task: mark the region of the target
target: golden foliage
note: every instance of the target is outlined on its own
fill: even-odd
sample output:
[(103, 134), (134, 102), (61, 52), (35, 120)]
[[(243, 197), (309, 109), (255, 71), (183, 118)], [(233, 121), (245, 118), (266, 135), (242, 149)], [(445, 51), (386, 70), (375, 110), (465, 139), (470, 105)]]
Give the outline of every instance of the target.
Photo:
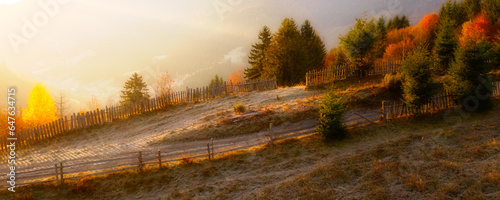
[(402, 59), (410, 52), (415, 48), (415, 44), (414, 43), (410, 38), (406, 38), (406, 40), (404, 40), (398, 43), (388, 45), (385, 52), (384, 57), (384, 59), (389, 60), (400, 60)]
[(239, 68), (237, 69), (231, 73), (228, 79), (229, 80), (234, 84), (235, 83), (244, 82), (244, 68)]
[(28, 108), (22, 110), (22, 118), (25, 123), (30, 126), (36, 126), (45, 124), (50, 122), (56, 120), (56, 112), (55, 103), (45, 86), (38, 82), (33, 88), (31, 92), (28, 97)]
[(493, 39), (494, 27), (489, 20), (485, 17), (481, 15), (480, 15), (475, 18), (463, 24), (462, 32), (462, 36), (460, 38), (460, 45), (464, 45), (469, 42), (478, 42), (482, 40), (487, 39), (491, 41)]
[(415, 43), (418, 44), (427, 45), (431, 45), (436, 36), (437, 30), (438, 30), (439, 16), (433, 13), (432, 14), (426, 15), (419, 23), (414, 29), (413, 34), (415, 38)]
[(387, 33), (387, 44), (392, 44), (401, 43), (399, 42), (406, 41), (409, 37), (412, 41), (414, 37), (413, 35), (414, 29), (413, 27), (405, 27), (407, 28), (399, 29), (394, 29)]
[(170, 95), (172, 92), (173, 94), (173, 89), (172, 85), (174, 81), (171, 77), (171, 75), (167, 72), (165, 72), (158, 77), (157, 81), (153, 84), (151, 84), (152, 87), (155, 93), (156, 97), (162, 97), (160, 96)]

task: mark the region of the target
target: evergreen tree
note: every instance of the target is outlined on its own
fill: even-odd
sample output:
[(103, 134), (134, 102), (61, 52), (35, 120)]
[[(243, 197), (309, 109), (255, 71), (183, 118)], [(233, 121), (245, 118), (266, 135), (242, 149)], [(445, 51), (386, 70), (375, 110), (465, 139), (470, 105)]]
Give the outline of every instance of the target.
[(324, 139), (329, 140), (341, 140), (345, 138), (347, 134), (347, 128), (343, 121), (343, 117), (346, 111), (345, 107), (342, 102), (342, 98), (330, 91), (322, 100), (319, 109), (320, 116), (319, 120), (319, 124), (317, 131)]
[(252, 80), (259, 79), (262, 75), (263, 70), (266, 57), (265, 58), (265, 53), (271, 43), (272, 37), (270, 30), (267, 26), (264, 26), (262, 30), (259, 33), (259, 38), (260, 42), (252, 45), (252, 49), (250, 50), (250, 54), (248, 60), (249, 64), (251, 64), (251, 67), (246, 69), (245, 70), (244, 74), (246, 79)]
[(399, 15), (397, 15), (390, 20), (389, 21), (387, 25), (387, 30), (389, 31), (395, 29), (400, 29), (405, 28), (410, 26), (410, 23), (406, 15), (403, 15), (400, 19)]
[(409, 19), (408, 19), (406, 15), (403, 15), (400, 21), (400, 27), (398, 27), (398, 29), (403, 28), (409, 27), (410, 25)]
[(375, 36), (376, 40), (375, 47), (374, 51), (375, 57), (379, 58), (382, 57), (385, 51), (386, 45), (387, 35), (386, 22), (383, 16), (379, 18), (376, 25), (376, 31)]
[(500, 1), (498, 0), (483, 0), (482, 5), (482, 9), (489, 18), (489, 21), (493, 23), (492, 24), (496, 23), (496, 22), (500, 17)]
[(120, 103), (123, 105), (131, 103), (139, 102), (145, 100), (149, 99), (149, 92), (147, 86), (147, 85), (143, 80), (142, 76), (140, 76), (136, 73), (134, 73), (126, 82), (121, 92), (122, 94), (120, 95), (121, 99)]
[(463, 6), (459, 4), (455, 1), (453, 3), (449, 0), (447, 2), (443, 4), (440, 10), (439, 15), (439, 19), (442, 20), (446, 19), (453, 20), (455, 21), (454, 26), (455, 28), (467, 21), (467, 14), (464, 10)]
[(467, 19), (473, 19), (481, 10), (481, 1), (483, 0), (464, 0), (461, 4), (463, 11), (466, 15)]
[[(449, 73), (451, 77), (451, 81), (447, 84), (447, 88), (454, 94), (458, 95), (462, 101), (470, 95), (477, 96), (477, 94), (484, 94), (491, 93), (492, 85), (491, 81), (486, 78), (492, 67), (492, 63), (488, 62), (492, 57), (491, 47), (486, 40), (479, 41), (481, 42), (470, 41), (466, 44), (461, 46), (456, 50), (455, 59), (450, 68)], [(479, 106), (485, 108), (488, 104), (489, 99), (480, 99)], [(465, 108), (478, 106), (473, 102), (468, 101), (463, 105), (467, 107)]]
[(497, 35), (495, 42), (493, 44), (492, 50), (493, 56), (492, 54), (493, 58), (492, 62), (493, 66), (494, 67), (500, 67), (500, 35)]
[(372, 58), (372, 52), (374, 48), (374, 44), (376, 43), (375, 25), (372, 19), (368, 23), (365, 18), (360, 19), (356, 19), (356, 23), (346, 35), (339, 37), (340, 43), (345, 52), (349, 62), (355, 66), (357, 70), (359, 70), (363, 74), (369, 69)]
[(404, 93), (403, 95), (405, 104), (407, 105), (410, 110), (414, 112), (430, 101), (430, 100), (435, 93), (435, 89), (436, 85), (432, 80), (432, 72), (431, 68), (432, 62), (428, 54), (426, 49), (423, 47), (418, 47), (413, 50), (405, 61), (402, 66), (402, 71), (405, 78), (403, 85), (403, 89)]
[(223, 85), (224, 81), (223, 81), (222, 77), (220, 77), (216, 74), (214, 78), (210, 81), (209, 85), (209, 89), (221, 87), (219, 86)]
[(306, 62), (305, 60), (306, 67), (305, 65), (306, 72), (315, 69), (322, 67), (324, 64), (326, 53), (325, 45), (319, 36), (318, 36), (308, 20), (307, 19), (301, 27), (301, 36), (304, 41), (304, 50)]
[(454, 58), (454, 52), (458, 45), (458, 41), (455, 36), (454, 29), (454, 21), (447, 18), (443, 18), (445, 19), (441, 20), (439, 30), (435, 44), (434, 52), (433, 52), (436, 63), (436, 71), (440, 74), (444, 74), (447, 70), (450, 64)]
[(266, 54), (266, 63), (264, 66), (264, 76), (269, 78), (276, 77), (279, 85), (283, 85), (290, 86), (304, 80), (307, 70), (304, 51), (304, 43), (301, 38), (301, 34), (294, 20), (286, 17), (283, 21), (278, 31), (274, 34), (273, 39)]

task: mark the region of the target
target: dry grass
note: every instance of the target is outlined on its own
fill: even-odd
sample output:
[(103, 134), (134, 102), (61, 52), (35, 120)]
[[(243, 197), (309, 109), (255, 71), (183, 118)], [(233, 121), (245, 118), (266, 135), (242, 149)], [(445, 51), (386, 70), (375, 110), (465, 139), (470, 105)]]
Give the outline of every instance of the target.
[(397, 91), (393, 91), (389, 89), (384, 87), (383, 81), (384, 77), (382, 76), (371, 76), (367, 77), (361, 78), (356, 78), (344, 80), (334, 81), (333, 83), (325, 84), (317, 87), (313, 87), (307, 88), (311, 90), (322, 89), (328, 89), (336, 92), (337, 95), (342, 96), (344, 101), (350, 110), (372, 109), (376, 109), (381, 107), (382, 101), (394, 101), (399, 102), (402, 97), (401, 92)]
[[(410, 119), (402, 119), (387, 123), (377, 124), (351, 129), (347, 140), (342, 142), (326, 143), (317, 135), (278, 142), (271, 149), (266, 146), (219, 156), (212, 162), (198, 160), (161, 169), (151, 168), (142, 173), (130, 171), (72, 181), (60, 186), (49, 184), (19, 188), (15, 199), (201, 199), (372, 199), (500, 199), (500, 126), (499, 105), (493, 111), (474, 114), (456, 128), (443, 121), (439, 115), (432, 115)], [(0, 192), (0, 199), (8, 199), (11, 193), (4, 190)]]
[(305, 120), (318, 118), (317, 109), (317, 104), (320, 100), (320, 96), (312, 96), (296, 100), (294, 104), (290, 104), (286, 103), (273, 106), (259, 106), (253, 111), (262, 112), (260, 115), (256, 115), (242, 120), (229, 120), (227, 119), (233, 115), (230, 111), (225, 111), (205, 116), (203, 120), (207, 121), (214, 118), (218, 119), (216, 123), (208, 123), (201, 125), (199, 129), (186, 131), (176, 134), (167, 136), (154, 144), (164, 144), (200, 140), (204, 140), (212, 138), (222, 138), (253, 133), (267, 129), (271, 123), (276, 126), (286, 124), (299, 122)]

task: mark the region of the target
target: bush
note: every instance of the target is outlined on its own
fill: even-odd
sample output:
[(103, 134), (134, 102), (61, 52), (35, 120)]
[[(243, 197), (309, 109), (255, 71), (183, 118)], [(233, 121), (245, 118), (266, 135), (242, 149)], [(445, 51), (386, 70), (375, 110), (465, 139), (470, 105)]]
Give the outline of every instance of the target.
[(324, 138), (328, 140), (339, 140), (344, 139), (347, 133), (347, 128), (343, 122), (342, 119), (346, 111), (342, 102), (341, 98), (332, 92), (330, 92), (323, 98), (319, 108), (319, 112), (320, 116), (319, 120), (320, 124), (317, 130), (320, 135)]
[[(466, 45), (459, 47), (455, 54), (455, 60), (450, 67), (449, 72), (451, 80), (446, 86), (453, 94), (458, 95), (460, 101), (465, 103), (468, 96), (477, 97), (477, 94), (491, 94), (492, 90), (492, 80), (488, 80), (488, 73), (492, 70), (493, 62), (487, 62), (493, 59), (493, 53), (491, 50), (491, 45), (485, 40), (478, 42), (470, 42)], [(470, 105), (463, 104), (467, 108), (471, 107), (470, 111), (477, 109), (476, 106), (480, 109), (487, 109), (491, 106), (490, 97), (485, 95), (484, 99), (480, 98), (478, 102), (472, 101), (467, 101)]]
[(383, 79), (382, 83), (383, 87), (391, 91), (398, 92), (402, 92), (403, 79), (404, 79), (403, 75), (400, 73), (393, 73), (389, 74), (386, 74)]
[(429, 102), (435, 93), (437, 85), (432, 78), (432, 70), (431, 68), (432, 62), (429, 55), (427, 51), (424, 47), (418, 47), (412, 51), (401, 67), (403, 73), (405, 77), (405, 81), (403, 85), (404, 94), (403, 95), (405, 103), (412, 112), (418, 111), (421, 107)]
[(244, 105), (241, 103), (237, 103), (239, 104), (234, 105), (234, 109), (235, 113), (244, 113), (246, 109)]

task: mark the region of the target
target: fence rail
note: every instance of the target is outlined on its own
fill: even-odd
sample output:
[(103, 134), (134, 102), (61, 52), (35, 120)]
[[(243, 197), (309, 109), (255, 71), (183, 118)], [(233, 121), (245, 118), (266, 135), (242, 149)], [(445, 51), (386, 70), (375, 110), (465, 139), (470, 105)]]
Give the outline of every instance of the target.
[[(430, 102), (426, 104), (419, 109), (411, 112), (405, 104), (392, 102), (383, 101), (381, 111), (382, 116), (382, 120), (392, 119), (405, 116), (409, 116), (415, 113), (429, 113), (442, 110), (453, 108), (457, 106), (456, 100), (457, 96), (453, 94), (448, 91), (443, 92), (438, 94), (431, 98)], [(500, 97), (500, 82), (495, 82), (493, 85), (493, 89), (491, 95), (493, 97)]]
[[(98, 109), (82, 113), (74, 113), (68, 117), (64, 117), (46, 124), (39, 126), (30, 129), (16, 134), (17, 138), (16, 143), (16, 147), (25, 147), (55, 136), (73, 131), (99, 126), (116, 120), (157, 110), (165, 109), (169, 106), (182, 103), (208, 101), (212, 99), (236, 93), (258, 91), (277, 89), (276, 77), (272, 79), (251, 81), (236, 83), (224, 83), (217, 86), (197, 88), (188, 88), (184, 91), (180, 91), (167, 95), (139, 102), (126, 105), (107, 107), (103, 109)], [(0, 137), (0, 149), (3, 151), (7, 150), (8, 141), (6, 137)]]
[[(335, 68), (321, 69), (311, 71), (306, 73), (306, 86), (314, 86), (319, 85), (333, 81), (340, 80), (348, 78), (361, 77), (360, 71), (351, 66), (346, 65), (342, 65)], [(382, 75), (399, 71), (399, 67), (402, 63), (399, 61), (395, 61), (393, 62), (381, 62), (374, 64), (372, 68), (365, 72), (365, 75)]]
[(146, 167), (166, 167), (174, 163), (182, 161), (186, 159), (200, 159), (213, 160), (215, 156), (223, 154), (266, 144), (270, 144), (274, 141), (303, 135), (313, 133), (315, 129), (315, 125), (310, 127), (300, 127), (300, 130), (282, 130), (274, 132), (270, 129), (268, 134), (261, 135), (261, 137), (254, 138), (244, 142), (240, 145), (215, 144), (213, 139), (209, 140), (206, 146), (200, 146), (188, 154), (184, 152), (171, 149), (161, 148), (154, 150), (146, 150), (135, 152), (129, 152), (121, 153), (110, 158), (89, 161), (75, 160), (68, 160), (55, 164), (50, 164), (29, 168), (24, 168), (16, 172), (16, 186), (22, 186), (40, 183), (55, 182), (62, 183), (66, 180), (80, 178), (84, 174), (88, 176), (105, 174), (127, 170), (136, 170), (141, 171)]

